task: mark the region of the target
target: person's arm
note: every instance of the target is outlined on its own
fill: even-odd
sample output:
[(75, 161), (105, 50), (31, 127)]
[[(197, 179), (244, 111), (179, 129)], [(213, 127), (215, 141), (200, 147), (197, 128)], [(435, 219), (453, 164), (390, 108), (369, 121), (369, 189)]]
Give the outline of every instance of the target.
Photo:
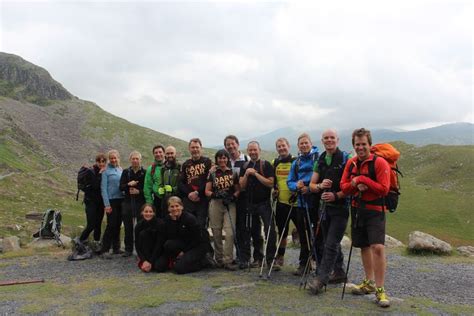
[(123, 171), (120, 178), (119, 187), (120, 191), (124, 192), (128, 192), (129, 186), (128, 187), (129, 170), (127, 169)]
[(182, 166), (179, 179), (180, 180), (178, 183), (179, 190), (183, 196), (187, 197), (192, 191), (191, 189), (186, 182), (187, 180), (186, 172), (187, 162), (185, 162)]
[(107, 171), (106, 171), (102, 174), (101, 181), (101, 193), (105, 208), (110, 207), (110, 204), (108, 192), (108, 180)]
[(153, 204), (153, 199), (152, 195), (153, 189), (153, 183), (151, 175), (151, 172), (152, 166), (148, 167), (146, 172), (145, 177), (143, 189), (144, 196), (147, 204)]
[(317, 193), (321, 191), (320, 187), (317, 183), (319, 180), (319, 173), (315, 171), (314, 171), (311, 178), (309, 186), (310, 187), (310, 191), (314, 193)]
[(211, 198), (213, 194), (212, 187), (212, 180), (208, 180), (208, 182), (206, 184), (205, 191), (205, 195), (210, 198)]
[(234, 175), (234, 192), (233, 194), (235, 198), (239, 198), (238, 197), (240, 194), (240, 189), (239, 178), (235, 173)]
[(390, 189), (390, 173), (391, 169), (387, 162), (382, 158), (377, 158), (375, 161), (375, 165), (376, 177), (377, 181), (372, 180), (370, 177), (362, 175), (357, 177), (356, 182), (358, 184), (365, 184), (371, 192), (375, 193), (376, 195), (385, 196), (387, 195)]
[(296, 160), (292, 162), (290, 169), (290, 171), (287, 178), (287, 184), (290, 191), (295, 192), (297, 191), (297, 183), (298, 179), (297, 176), (298, 176), (295, 171), (296, 167), (297, 160)]
[(264, 174), (261, 174), (257, 171), (255, 174), (256, 179), (265, 186), (271, 188), (273, 188), (274, 182), (274, 170), (270, 163), (267, 161), (265, 161), (263, 171)]
[(206, 196), (205, 192), (206, 184), (207, 186), (207, 181), (212, 164), (212, 162), (210, 159), (206, 159), (205, 163), (204, 161), (205, 167), (204, 175), (198, 180), (200, 180), (198, 192), (200, 197), (202, 197)]
[(351, 177), (350, 172), (349, 170), (351, 165), (353, 165), (353, 168), (357, 168), (355, 160), (351, 159), (350, 159), (346, 165), (341, 179), (340, 185), (341, 191), (342, 191), (344, 195), (353, 195), (357, 193), (358, 191), (357, 187), (351, 185)]
[(248, 181), (248, 176), (247, 171), (246, 173), (247, 168), (243, 169), (245, 168), (241, 167), (240, 170), (239, 184), (241, 189), (244, 190), (246, 189)]
[(189, 239), (184, 241), (187, 243), (185, 247), (182, 252), (186, 252), (198, 246), (202, 239), (201, 232), (201, 228), (197, 221), (197, 220), (192, 214), (188, 213), (185, 219), (184, 223), (186, 226), (188, 230), (187, 235)]

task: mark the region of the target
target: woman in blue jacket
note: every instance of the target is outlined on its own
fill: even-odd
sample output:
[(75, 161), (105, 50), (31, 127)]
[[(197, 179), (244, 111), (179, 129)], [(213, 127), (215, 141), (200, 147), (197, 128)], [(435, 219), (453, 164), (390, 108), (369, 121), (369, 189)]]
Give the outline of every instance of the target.
[(102, 175), (101, 184), (101, 193), (104, 204), (104, 210), (107, 216), (107, 225), (102, 240), (101, 254), (106, 254), (108, 258), (112, 258), (107, 254), (112, 246), (114, 255), (122, 253), (120, 249), (120, 229), (122, 221), (122, 212), (121, 207), (124, 196), (119, 187), (122, 170), (120, 166), (120, 157), (117, 150), (110, 150), (108, 153), (108, 158), (109, 162), (105, 170)]
[[(316, 218), (309, 187), (310, 182), (313, 172), (314, 163), (318, 161), (319, 156), (317, 147), (312, 145), (311, 139), (308, 134), (304, 133), (298, 137), (298, 150), (299, 148), (298, 158), (292, 164), (287, 180), (287, 184), (290, 191), (296, 195), (298, 206), (296, 210), (297, 218), (297, 226), (300, 242), (299, 268), (293, 273), (296, 275), (302, 275), (308, 259), (310, 251), (308, 245), (313, 245), (313, 240), (308, 241), (308, 237), (311, 236), (311, 230)], [(309, 214), (310, 221), (307, 220)]]

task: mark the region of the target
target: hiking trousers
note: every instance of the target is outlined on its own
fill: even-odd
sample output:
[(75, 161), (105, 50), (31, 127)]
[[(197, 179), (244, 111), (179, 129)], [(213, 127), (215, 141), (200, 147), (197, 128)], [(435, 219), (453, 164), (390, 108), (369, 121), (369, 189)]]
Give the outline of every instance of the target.
[(278, 250), (278, 255), (284, 256), (286, 248), (286, 241), (288, 234), (289, 226), (289, 222), (285, 225), (286, 220), (290, 211), (291, 211), (290, 219), (294, 224), (297, 228), (297, 217), (296, 206), (294, 206), (292, 210), (290, 205), (281, 202), (277, 202), (276, 211), (276, 223), (278, 230), (278, 235), (280, 239), (283, 232), (283, 237), (282, 242)]
[(331, 271), (344, 272), (343, 263), (344, 257), (342, 252), (340, 243), (344, 235), (348, 221), (349, 213), (348, 207), (344, 206), (335, 206), (327, 205), (326, 210), (321, 222), (322, 234), (324, 238), (324, 250), (320, 266), (318, 270), (318, 276), (319, 280), (326, 284), (328, 283)]
[[(153, 258), (154, 252), (156, 248), (158, 240), (157, 239), (157, 231), (149, 229), (140, 232), (135, 243), (137, 254), (140, 261), (147, 261), (153, 264)], [(158, 253), (154, 255), (159, 255)]]
[(104, 215), (104, 206), (102, 201), (91, 200), (89, 199), (84, 199), (86, 218), (86, 226), (80, 236), (80, 241), (86, 241), (89, 237), (90, 233), (93, 232), (94, 241), (100, 241), (101, 235), (101, 227)]
[[(178, 254), (186, 248), (186, 244), (180, 240), (167, 240), (163, 246), (163, 252), (154, 265), (157, 272), (164, 272), (171, 268), (178, 274), (184, 274), (201, 270), (203, 266), (202, 262), (208, 249), (208, 245), (205, 243), (201, 243), (195, 247), (185, 252), (180, 258), (176, 258)], [(175, 261), (174, 266), (170, 267), (170, 261)]]
[(124, 199), (122, 203), (122, 219), (124, 226), (124, 235), (125, 251), (129, 252), (133, 252), (134, 244), (134, 229), (133, 220), (139, 218), (139, 214), (141, 206), (146, 202), (142, 199), (138, 198), (132, 198), (135, 200), (129, 199)]
[(107, 214), (107, 223), (105, 231), (102, 240), (102, 247), (101, 252), (108, 252), (112, 246), (114, 252), (119, 251), (121, 246), (120, 237), (120, 231), (122, 220), (122, 212), (121, 208), (123, 199), (110, 199), (110, 205), (112, 208), (112, 212), (109, 214)]
[[(316, 234), (317, 221), (316, 210), (312, 208), (309, 209), (310, 222), (308, 223), (306, 212), (307, 212), (306, 208), (296, 207), (297, 223), (297, 228), (300, 241), (300, 247), (299, 264), (303, 266), (306, 265), (311, 249), (310, 249), (315, 241), (315, 246), (316, 254), (313, 254), (313, 258), (317, 261), (318, 268), (322, 257), (323, 247), (323, 237), (321, 231), (321, 229), (317, 236)], [(310, 230), (313, 229), (313, 233), (315, 236), (315, 240), (308, 241), (311, 237)]]
[[(222, 199), (211, 199), (209, 207), (209, 225), (212, 231), (214, 244), (215, 258), (217, 262), (227, 264), (232, 263), (233, 259), (234, 238), (233, 231), (236, 228), (231, 226), (236, 224), (236, 210), (235, 203), (229, 203), (229, 212), (224, 204), (223, 205)], [(223, 246), (222, 235), (223, 229), (225, 233), (225, 243)], [(231, 219), (228, 217), (231, 216)]]

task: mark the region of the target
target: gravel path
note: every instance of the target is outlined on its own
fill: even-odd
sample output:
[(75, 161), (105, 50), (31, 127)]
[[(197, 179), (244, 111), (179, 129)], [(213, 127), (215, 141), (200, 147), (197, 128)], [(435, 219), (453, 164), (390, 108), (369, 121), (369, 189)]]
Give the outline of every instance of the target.
[[(386, 281), (386, 288), (392, 300), (401, 302), (411, 297), (418, 297), (425, 298), (438, 303), (453, 305), (460, 304), (474, 306), (474, 301), (470, 291), (474, 286), (474, 263), (446, 263), (434, 257), (409, 257), (392, 253), (388, 255), (388, 271)], [(58, 284), (69, 284), (81, 279), (105, 279), (110, 277), (131, 278), (137, 275), (142, 275), (135, 266), (134, 259), (117, 256), (112, 260), (96, 259), (74, 262), (67, 262), (65, 253), (59, 255), (39, 257), (26, 257), (15, 259), (3, 259), (0, 263), (0, 276), (1, 280), (36, 278), (44, 278), (50, 282)], [(217, 302), (219, 298), (215, 289), (210, 286), (203, 286), (203, 300), (196, 302), (167, 302), (157, 307), (140, 309), (140, 314), (172, 314), (183, 308), (196, 314), (212, 314), (217, 313), (208, 307)], [(285, 271), (274, 273), (269, 283), (278, 286), (282, 285), (294, 286), (299, 284), (299, 278), (293, 276), (288, 267)], [(351, 264), (350, 281), (359, 282), (363, 275), (359, 252), (357, 250)], [(17, 313), (22, 304), (14, 301), (4, 301), (0, 300), (0, 314)], [(258, 309), (236, 307), (225, 309), (223, 313), (231, 315), (260, 313)], [(295, 266), (298, 253), (297, 249), (287, 249), (286, 264)], [(204, 281), (216, 274), (211, 270), (192, 274), (193, 277), (202, 278)], [(90, 313), (100, 313), (108, 311), (103, 304), (97, 304), (91, 307)], [(248, 277), (248, 272), (239, 271), (235, 274)], [(91, 295), (100, 294), (101, 290), (97, 288)], [(255, 282), (258, 282), (257, 271), (253, 270), (255, 277)], [(445, 312), (433, 310), (434, 314), (442, 314)], [(308, 301), (312, 299), (308, 294)], [(305, 312), (304, 308), (298, 312)]]

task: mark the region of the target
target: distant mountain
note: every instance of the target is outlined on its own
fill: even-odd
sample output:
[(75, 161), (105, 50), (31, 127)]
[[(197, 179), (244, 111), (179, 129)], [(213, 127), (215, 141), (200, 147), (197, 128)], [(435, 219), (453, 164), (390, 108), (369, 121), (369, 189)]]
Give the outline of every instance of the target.
[[(378, 129), (372, 130), (373, 143), (400, 141), (418, 146), (433, 144), (448, 145), (474, 145), (474, 124), (470, 123), (452, 123), (430, 128), (411, 131), (397, 131), (386, 129)], [(287, 127), (250, 139), (244, 140), (240, 143), (245, 144), (251, 140), (258, 140), (263, 150), (275, 151), (275, 140), (281, 137), (285, 137), (290, 141), (292, 152), (296, 153), (297, 149), (296, 144), (298, 136), (303, 132), (291, 127)], [(350, 151), (352, 149), (351, 138), (352, 130), (339, 130), (340, 146), (342, 149)], [(311, 137), (315, 146), (322, 147), (321, 140), (322, 130), (308, 130), (307, 132)]]

